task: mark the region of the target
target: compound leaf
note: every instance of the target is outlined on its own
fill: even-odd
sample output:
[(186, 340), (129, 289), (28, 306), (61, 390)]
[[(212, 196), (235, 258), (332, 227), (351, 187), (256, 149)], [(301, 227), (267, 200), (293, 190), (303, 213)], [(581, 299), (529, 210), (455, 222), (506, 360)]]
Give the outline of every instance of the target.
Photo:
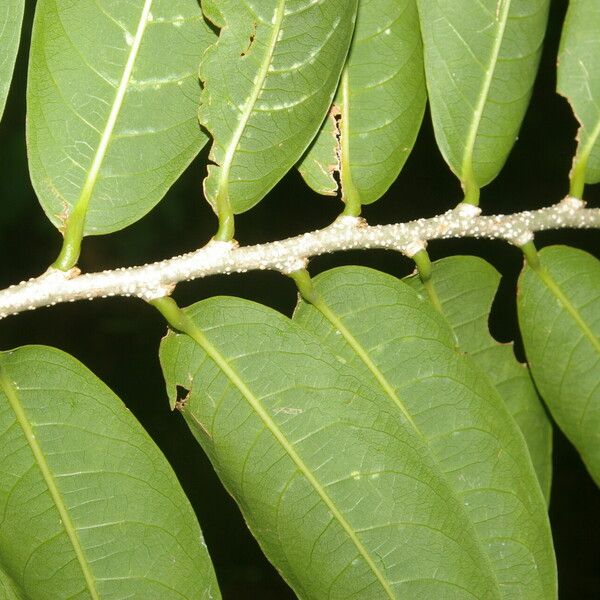
[(52, 348), (32, 346), (0, 353), (0, 511), (3, 517), (0, 527), (0, 590), (12, 590), (12, 597), (45, 600), (60, 598), (123, 598), (128, 597), (193, 599), (218, 597), (217, 584), (195, 515), (167, 461), (126, 407), (104, 384), (72, 357)]
[(578, 147), (571, 175), (571, 194), (577, 197), (582, 197), (584, 183), (600, 183), (600, 4), (595, 0), (570, 0), (564, 25), (559, 53), (557, 91), (568, 99), (580, 124), (578, 136)]
[(106, 234), (123, 228), (139, 219), (161, 200), (165, 193), (207, 141), (197, 122), (197, 105), (200, 92), (197, 71), (202, 54), (215, 37), (204, 21), (197, 0), (146, 0), (138, 2), (111, 0), (38, 0), (31, 50), (28, 91), (28, 147), (32, 181), (43, 208), (54, 225), (62, 229), (70, 219), (83, 221), (83, 234)]
[(515, 141), (530, 98), (539, 60), (547, 20), (549, 0), (482, 0), (476, 3), (469, 0), (417, 0), (423, 36), (427, 84), (436, 139), (444, 158), (463, 185), (467, 200), (476, 200), (479, 189), (494, 179), (501, 169)]
[(426, 99), (422, 46), (417, 9), (415, 0), (362, 0), (359, 4), (357, 23), (348, 58), (330, 117), (324, 124), (318, 137), (298, 168), (306, 181), (316, 192), (332, 196), (338, 191), (337, 171), (341, 180), (342, 196), (345, 202), (356, 205), (372, 203), (381, 197), (397, 177), (413, 146), (422, 120)]
[(24, 8), (24, 0), (3, 0), (2, 6), (0, 6), (0, 119), (4, 111), (6, 100), (9, 90), (13, 72), (20, 39)]
[[(396, 413), (399, 426), (425, 445), (425, 455), (434, 466), (432, 478), (446, 485), (447, 518), (461, 528), (483, 557), (481, 579), (487, 587), (486, 593), (467, 588), (472, 598), (556, 598), (556, 577), (551, 536), (544, 501), (522, 436), (495, 389), (466, 356), (457, 351), (452, 331), (432, 306), (407, 285), (386, 274), (360, 267), (345, 267), (320, 274), (314, 281), (314, 305), (300, 301), (294, 318), (339, 356), (364, 383), (375, 386), (386, 396), (389, 409)], [(445, 597), (433, 588), (423, 598)]]
[(526, 353), (537, 386), (555, 421), (578, 450), (595, 482), (600, 486), (600, 262), (589, 254), (580, 250), (563, 246), (551, 246), (543, 249), (539, 254), (542, 267), (536, 270), (526, 266), (519, 280), (518, 305), (519, 321)]
[[(488, 326), (490, 310), (500, 282), (500, 275), (493, 266), (480, 258), (472, 256), (455, 256), (436, 261), (433, 265), (432, 283), (443, 308), (443, 314), (456, 336), (461, 350), (468, 353), (494, 385), (523, 434), (542, 490), (549, 503), (552, 474), (552, 426), (538, 395), (526, 365), (519, 363), (514, 355), (512, 344), (500, 344), (491, 336)], [(426, 298), (426, 293), (419, 277), (413, 276), (405, 280)]]
[(321, 0), (308, 2), (304, 0), (212, 0), (203, 2), (205, 13), (221, 30), (218, 42), (207, 51), (201, 65), (200, 75), (204, 85), (201, 101), (200, 120), (215, 138), (209, 158), (217, 164), (210, 165), (204, 186), (206, 197), (216, 211), (231, 210), (237, 214), (249, 209), (261, 200), (264, 196), (299, 159), (318, 130), (331, 103), (351, 39), (356, 14), (357, 0)]

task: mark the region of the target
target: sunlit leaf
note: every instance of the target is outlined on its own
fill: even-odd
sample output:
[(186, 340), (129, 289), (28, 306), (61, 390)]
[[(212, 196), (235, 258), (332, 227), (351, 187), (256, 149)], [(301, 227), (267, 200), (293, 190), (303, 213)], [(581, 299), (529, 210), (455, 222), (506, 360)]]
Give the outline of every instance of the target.
[(337, 176), (341, 178), (342, 196), (345, 201), (354, 204), (369, 204), (382, 196), (397, 177), (413, 146), (423, 115), (426, 98), (421, 37), (415, 0), (362, 0), (359, 4), (357, 23), (348, 59), (330, 117), (325, 123), (317, 139), (300, 165), (300, 171), (309, 185), (321, 194), (334, 195), (338, 190)]
[(55, 226), (62, 228), (68, 219), (84, 220), (84, 234), (102, 234), (121, 229), (139, 219), (157, 204), (207, 140), (197, 121), (197, 106), (200, 93), (197, 71), (202, 54), (215, 37), (203, 20), (197, 0), (146, 0), (135, 2), (112, 0), (39, 0), (37, 4), (31, 51), (28, 93), (28, 148), (32, 180), (43, 208)]
[(169, 333), (161, 348), (161, 360), (172, 402), (177, 399), (177, 385), (190, 391), (178, 405), (195, 435), (204, 448), (224, 483), (238, 501), (250, 528), (266, 553), (301, 598), (321, 600), (325, 589), (331, 599), (426, 598), (553, 598), (554, 582), (552, 547), (544, 503), (520, 434), (494, 390), (454, 348), (452, 334), (432, 308), (405, 285), (397, 282), (406, 295), (406, 302), (393, 306), (397, 317), (418, 333), (390, 349), (386, 335), (400, 324), (370, 313), (375, 299), (384, 303), (389, 299), (369, 285), (346, 290), (363, 303), (361, 331), (372, 331), (389, 363), (399, 372), (406, 415), (345, 346), (343, 337), (323, 328), (317, 338), (273, 310), (236, 298), (212, 298), (186, 309), (196, 328), (189, 335)]
[[(501, 278), (493, 266), (478, 257), (470, 256), (454, 256), (434, 262), (432, 281), (436, 293), (442, 305), (444, 316), (456, 335), (461, 350), (470, 354), (474, 362), (478, 364), (497, 389), (524, 436), (541, 487), (548, 503), (552, 476), (552, 426), (538, 396), (527, 367), (517, 361), (511, 344), (500, 344), (491, 335), (488, 327), (489, 315)], [(412, 276), (406, 281), (426, 298), (426, 293), (418, 276)]]
[(60, 598), (117, 598), (206, 599), (219, 597), (215, 576), (194, 513), (166, 459), (124, 405), (104, 384), (72, 357), (51, 348), (30, 346), (0, 354), (0, 514), (0, 561), (4, 574), (0, 576), (0, 589), (19, 589), (16, 598), (53, 600)]
[[(480, 574), (487, 587), (486, 594), (469, 589), (471, 597), (548, 599), (556, 596), (555, 571), (551, 537), (544, 499), (536, 480), (525, 443), (496, 390), (466, 356), (457, 352), (452, 331), (428, 301), (418, 296), (409, 286), (386, 274), (360, 267), (346, 267), (322, 273), (314, 281), (317, 299), (314, 305), (302, 301), (293, 318), (330, 347), (364, 383), (376, 386), (386, 396), (389, 409), (395, 411), (399, 425), (424, 444), (427, 456), (435, 466), (434, 479), (447, 483), (445, 517), (457, 524), (485, 557), (486, 568)], [(445, 597), (433, 588), (423, 598)]]
[(446, 161), (462, 183), (467, 199), (476, 200), (479, 188), (494, 179), (501, 169), (516, 139), (531, 93), (539, 60), (547, 19), (549, 0), (437, 0), (417, 0), (424, 43), (427, 84), (436, 139)]
[(3, 0), (0, 6), (0, 117), (1, 119), (5, 106), (6, 100), (9, 90), (19, 44), (24, 8), (24, 0)]
[(592, 477), (600, 484), (600, 262), (589, 254), (580, 250), (563, 246), (554, 246), (543, 249), (539, 254), (542, 267), (536, 271), (527, 266), (519, 279), (518, 307), (520, 327), (527, 356), (537, 386), (558, 425), (579, 451)]
[(353, 31), (357, 0), (332, 0), (307, 2), (303, 0), (222, 0), (215, 2), (203, 2), (205, 12), (221, 30), (218, 42), (207, 51), (202, 62), (200, 74), (204, 84), (199, 120), (212, 133), (214, 141), (209, 158), (217, 164), (210, 166), (205, 185), (206, 197), (216, 210), (228, 205), (234, 213), (244, 212), (259, 202), (301, 156), (321, 125), (336, 88)]
[(564, 25), (559, 54), (558, 69), (558, 91), (568, 99), (581, 126), (578, 135), (578, 148), (571, 176), (572, 182), (571, 194), (581, 198), (584, 183), (600, 183), (600, 3), (596, 0), (571, 0)]

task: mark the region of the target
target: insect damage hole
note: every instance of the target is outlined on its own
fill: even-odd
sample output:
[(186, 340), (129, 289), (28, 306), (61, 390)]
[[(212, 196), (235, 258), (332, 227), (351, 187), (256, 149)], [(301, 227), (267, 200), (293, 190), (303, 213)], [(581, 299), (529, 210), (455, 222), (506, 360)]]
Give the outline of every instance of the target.
[(253, 22), (253, 28), (251, 33), (249, 36), (249, 41), (248, 45), (245, 50), (241, 51), (240, 57), (244, 57), (247, 56), (251, 49), (255, 41), (256, 37), (256, 32), (257, 26), (256, 22)]
[(341, 189), (341, 176), (342, 154), (342, 113), (340, 108), (334, 104), (331, 109), (330, 114), (335, 126), (334, 132), (335, 142), (335, 154), (337, 161), (337, 163), (333, 169), (332, 174), (338, 185), (338, 189)]
[(183, 386), (177, 384), (176, 390), (177, 396), (176, 394), (175, 410), (182, 411), (186, 406), (189, 400), (191, 394), (191, 390), (189, 390)]

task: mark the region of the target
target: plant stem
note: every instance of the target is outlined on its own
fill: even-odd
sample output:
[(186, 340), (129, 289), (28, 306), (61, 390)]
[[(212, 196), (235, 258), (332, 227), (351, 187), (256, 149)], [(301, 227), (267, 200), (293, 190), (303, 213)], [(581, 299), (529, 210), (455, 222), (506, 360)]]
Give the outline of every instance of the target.
[(176, 330), (187, 334), (191, 336), (191, 331), (196, 327), (186, 314), (182, 311), (173, 298), (169, 297), (163, 297), (148, 301), (149, 303), (155, 307), (160, 312), (171, 327)]
[(64, 234), (63, 243), (60, 253), (56, 260), (51, 266), (65, 272), (75, 267), (79, 259), (84, 229), (85, 219), (87, 211), (87, 203), (78, 203), (69, 216)]
[(305, 269), (302, 269), (289, 273), (289, 277), (294, 280), (301, 296), (308, 302), (314, 305), (316, 305), (320, 300), (314, 288), (310, 273)]
[(480, 197), (480, 189), (478, 185), (473, 181), (464, 181), (463, 184), (464, 197), (462, 203), (466, 204), (470, 204), (474, 206), (478, 206)]
[(569, 195), (575, 198), (582, 199), (585, 185), (585, 179), (587, 164), (587, 159), (576, 155), (570, 177), (570, 188)]
[(235, 225), (234, 216), (228, 201), (224, 202), (220, 202), (218, 210), (219, 222), (219, 227), (214, 239), (217, 241), (227, 242), (234, 239), (235, 231)]
[(415, 263), (422, 283), (428, 295), (430, 301), (437, 311), (443, 314), (443, 308), (441, 302), (433, 284), (432, 277), (432, 264), (428, 252), (423, 249), (416, 253), (412, 258)]
[(536, 271), (542, 269), (537, 249), (533, 241), (530, 241), (520, 247), (528, 264), (532, 268)]
[(521, 247), (524, 239), (531, 238), (533, 232), (561, 228), (600, 228), (600, 209), (586, 209), (582, 202), (569, 198), (548, 208), (509, 215), (481, 216), (466, 215), (460, 210), (449, 211), (436, 217), (391, 225), (368, 226), (363, 219), (344, 216), (326, 228), (287, 239), (253, 246), (238, 247), (232, 242), (214, 241), (191, 253), (144, 266), (111, 270), (97, 273), (80, 274), (74, 270), (67, 272), (53, 268), (38, 277), (0, 291), (0, 319), (9, 315), (62, 302), (110, 296), (135, 296), (147, 301), (169, 295), (176, 283), (218, 274), (270, 269), (287, 274), (303, 268), (308, 258), (336, 251), (375, 248), (398, 250), (415, 241), (424, 242), (431, 240), (469, 237), (505, 240)]

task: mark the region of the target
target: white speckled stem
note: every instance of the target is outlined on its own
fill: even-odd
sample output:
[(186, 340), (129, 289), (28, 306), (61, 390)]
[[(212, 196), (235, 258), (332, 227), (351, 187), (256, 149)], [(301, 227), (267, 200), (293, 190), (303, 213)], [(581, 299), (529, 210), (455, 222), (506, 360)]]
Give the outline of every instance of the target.
[(177, 283), (211, 275), (254, 270), (275, 270), (287, 274), (305, 267), (309, 257), (341, 250), (379, 248), (396, 250), (410, 255), (417, 249), (423, 248), (428, 240), (470, 237), (505, 240), (519, 247), (532, 239), (534, 232), (562, 228), (600, 228), (600, 209), (588, 209), (582, 201), (569, 197), (552, 207), (509, 215), (481, 216), (476, 212), (459, 207), (436, 217), (398, 224), (370, 226), (361, 218), (343, 216), (327, 228), (284, 240), (252, 246), (239, 247), (234, 243), (212, 241), (203, 248), (187, 254), (144, 266), (118, 269), (96, 273), (80, 274), (76, 268), (67, 273), (52, 268), (38, 277), (0, 291), (0, 319), (17, 313), (63, 302), (111, 296), (135, 296), (147, 301), (171, 294)]

